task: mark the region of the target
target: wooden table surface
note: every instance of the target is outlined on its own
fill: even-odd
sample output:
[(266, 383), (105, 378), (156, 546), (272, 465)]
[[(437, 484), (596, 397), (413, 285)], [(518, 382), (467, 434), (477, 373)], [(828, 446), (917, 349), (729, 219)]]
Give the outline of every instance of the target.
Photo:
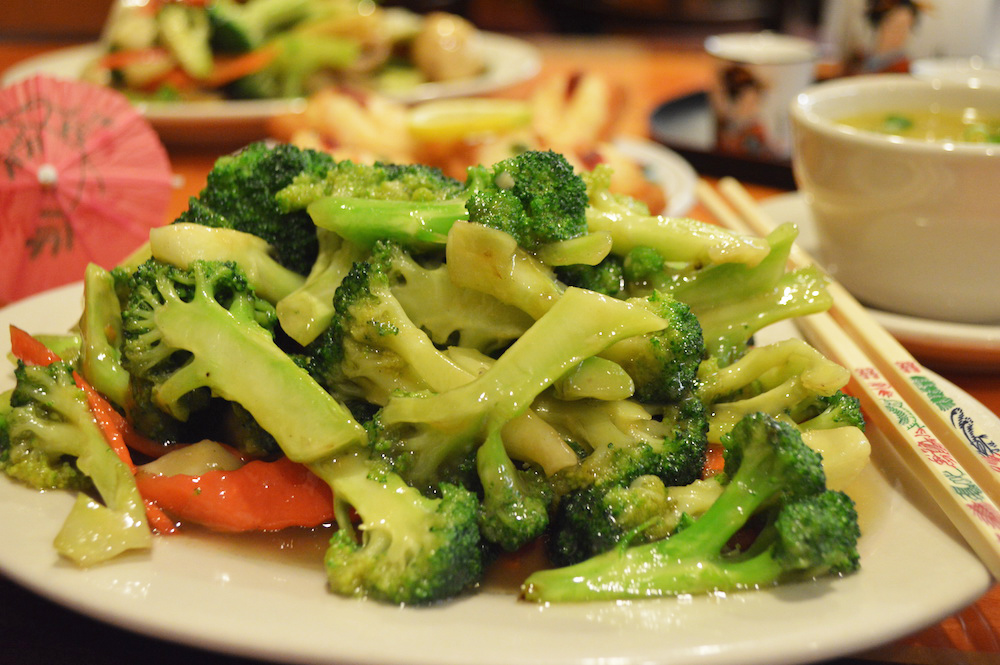
[[(665, 101), (707, 88), (712, 74), (709, 61), (696, 44), (650, 38), (572, 38), (543, 35), (524, 36), (539, 46), (543, 56), (543, 75), (584, 70), (599, 73), (623, 87), (627, 101), (619, 125), (621, 135), (648, 137), (650, 113)], [(50, 603), (6, 580), (0, 579), (0, 606), (3, 610), (6, 639), (0, 653), (0, 662), (22, 665), (48, 665), (72, 661), (92, 663), (218, 663), (247, 664), (251, 661), (203, 652), (186, 646), (160, 642), (119, 630)], [(1000, 663), (1000, 586), (995, 586), (978, 602), (947, 619), (916, 634), (877, 649), (832, 662), (841, 665), (852, 663), (969, 664)], [(199, 192), (215, 158), (221, 153), (219, 146), (167, 146), (174, 172), (179, 176), (166, 221), (175, 217), (186, 207), (187, 199)], [(1000, 376), (996, 373), (970, 373), (942, 369), (937, 371), (988, 407), (993, 413), (1000, 414)], [(18, 61), (68, 44), (0, 41), (0, 72)], [(749, 185), (750, 192), (759, 199), (780, 193), (778, 189)], [(529, 91), (531, 83), (524, 83), (500, 94), (517, 97)], [(710, 215), (699, 205), (690, 214), (711, 221)]]

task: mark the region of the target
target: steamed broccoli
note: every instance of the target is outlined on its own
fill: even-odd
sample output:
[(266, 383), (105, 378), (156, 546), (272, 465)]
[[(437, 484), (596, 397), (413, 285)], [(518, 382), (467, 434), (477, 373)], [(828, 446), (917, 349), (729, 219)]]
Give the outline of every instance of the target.
[(266, 325), (274, 321), (273, 307), (256, 296), (236, 264), (196, 261), (187, 270), (152, 261), (142, 265), (130, 278), (129, 300), (123, 311), (123, 363), (132, 375), (150, 382), (152, 404), (181, 421), (189, 417), (191, 395), (206, 394), (239, 404), (248, 411), (262, 428), (274, 436), (284, 453), (295, 461), (306, 462), (330, 455), (341, 447), (364, 441), (364, 432), (349, 412), (276, 345)]
[[(579, 289), (570, 289), (558, 302), (484, 372), (471, 382), (446, 392), (421, 395), (393, 395), (373, 421), (373, 442), (375, 449), (389, 457), (404, 478), (418, 487), (437, 484), (441, 479), (442, 470), (460, 469), (474, 451), (500, 428), (526, 411), (535, 397), (582, 360), (597, 354), (615, 339), (656, 330), (663, 325), (663, 321), (644, 308)], [(523, 544), (540, 533), (524, 531), (514, 536)], [(486, 489), (493, 486), (486, 478), (483, 482)], [(486, 453), (498, 453), (495, 447)]]
[(654, 292), (646, 298), (636, 298), (631, 301), (649, 308), (669, 323), (664, 329), (644, 336), (627, 339), (612, 346), (602, 356), (617, 363), (630, 375), (635, 383), (635, 397), (640, 401), (652, 403), (673, 403), (695, 392), (699, 365), (707, 354), (699, 320), (687, 305), (661, 293)]
[(710, 264), (737, 263), (754, 266), (769, 253), (767, 244), (759, 239), (734, 233), (721, 227), (685, 218), (675, 218), (650, 215), (647, 208), (640, 201), (610, 192), (610, 173), (608, 165), (600, 165), (584, 175), (589, 202), (586, 212), (587, 229), (592, 233), (605, 231), (612, 237), (612, 253), (622, 258), (639, 248), (655, 250), (665, 262), (675, 262), (701, 266)]
[[(479, 580), (483, 571), (477, 519), (478, 503), (475, 494), (461, 487), (445, 484), (438, 488), (438, 497), (424, 496), (381, 463), (370, 460), (362, 453), (357, 451), (311, 464), (310, 468), (331, 486), (335, 499), (338, 529), (332, 537), (324, 559), (331, 591), (341, 595), (366, 597), (399, 604), (422, 604), (453, 597)], [(361, 524), (354, 526), (349, 509), (358, 515)]]
[(204, 226), (233, 229), (256, 235), (268, 242), (279, 264), (303, 276), (310, 271), (318, 253), (318, 240), (315, 226), (309, 216), (302, 210), (285, 210), (275, 195), (302, 173), (322, 177), (335, 161), (329, 154), (284, 144), (270, 145), (260, 142), (245, 147), (237, 153), (219, 158), (208, 175), (206, 186), (175, 222), (199, 224)]
[[(758, 588), (789, 580), (850, 573), (857, 569), (859, 560), (856, 546), (859, 530), (853, 502), (844, 494), (826, 490), (820, 456), (803, 443), (797, 429), (762, 413), (746, 416), (728, 435), (726, 472), (730, 480), (719, 497), (705, 513), (671, 537), (640, 546), (616, 548), (572, 566), (533, 573), (523, 584), (525, 598), (539, 602), (556, 602), (649, 597)], [(729, 548), (730, 540), (760, 515), (764, 522), (754, 542), (744, 550)]]
[(335, 194), (317, 198), (307, 209), (318, 226), (331, 230), (354, 242), (369, 246), (379, 239), (390, 239), (409, 247), (420, 248), (444, 244), (450, 229), (455, 222), (464, 220), (482, 224), (509, 233), (523, 248), (534, 249), (547, 243), (578, 237), (586, 233), (585, 211), (587, 204), (585, 184), (562, 155), (549, 151), (528, 151), (489, 166), (470, 167), (463, 189), (448, 196), (409, 201), (374, 200)]
[(358, 398), (383, 406), (396, 391), (413, 392), (429, 389), (443, 391), (468, 382), (472, 377), (436, 348), (427, 334), (410, 320), (391, 290), (393, 267), (401, 258), (401, 249), (391, 244), (378, 243), (368, 260), (358, 262), (353, 265), (336, 291), (334, 298), (335, 315), (328, 329), (306, 349), (311, 373), (331, 392), (345, 399)]
[[(418, 202), (454, 196), (462, 188), (459, 182), (446, 176), (438, 169), (421, 165), (363, 164), (342, 160), (334, 164), (323, 174), (305, 172), (276, 194), (278, 205), (285, 211), (300, 211), (319, 198), (326, 196), (348, 197), (368, 201), (397, 201)], [(319, 252), (304, 285), (277, 303), (278, 317), (286, 333), (302, 345), (307, 345), (316, 339), (329, 324), (333, 316), (333, 294), (354, 262), (365, 259), (372, 243), (357, 243), (327, 229), (317, 228)]]
[[(152, 541), (144, 505), (129, 467), (112, 451), (93, 417), (83, 390), (76, 385), (72, 365), (59, 361), (46, 366), (32, 366), (19, 362), (15, 371), (16, 385), (9, 399), (9, 411), (5, 417), (6, 444), (0, 451), (0, 468), (9, 476), (39, 489), (59, 489), (82, 490), (55, 540), (56, 550), (79, 565), (90, 565), (104, 561), (126, 550), (149, 548)], [(84, 490), (97, 489), (101, 502), (91, 498)]]

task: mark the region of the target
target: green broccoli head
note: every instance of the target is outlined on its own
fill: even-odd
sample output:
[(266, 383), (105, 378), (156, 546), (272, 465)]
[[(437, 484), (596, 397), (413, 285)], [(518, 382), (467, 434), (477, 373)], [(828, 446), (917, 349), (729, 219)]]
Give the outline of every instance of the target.
[(206, 186), (177, 221), (238, 230), (261, 237), (271, 245), (280, 264), (300, 274), (307, 274), (317, 257), (318, 243), (315, 226), (309, 216), (302, 210), (286, 211), (275, 196), (303, 173), (321, 176), (334, 164), (333, 158), (325, 153), (284, 144), (258, 142), (248, 145), (237, 153), (219, 158), (207, 177)]
[(59, 489), (86, 490), (92, 488), (91, 479), (76, 466), (76, 460), (88, 442), (93, 445), (103, 441), (92, 420), (82, 394), (76, 387), (72, 374), (72, 367), (64, 363), (55, 363), (47, 367), (30, 366), (19, 362), (15, 370), (16, 387), (0, 398), (0, 468), (9, 476), (38, 489)]
[(707, 426), (703, 405), (695, 398), (688, 398), (671, 407), (658, 407), (655, 415), (649, 408), (632, 400), (592, 401), (566, 401), (544, 398), (535, 403), (535, 412), (580, 446), (585, 452), (577, 464), (560, 470), (550, 479), (559, 495), (592, 487), (605, 487), (627, 484), (641, 475), (657, 475), (669, 486), (686, 485), (701, 476), (707, 442), (706, 433)]
[(610, 255), (595, 266), (579, 264), (557, 267), (554, 272), (561, 282), (567, 285), (591, 290), (615, 297), (621, 297), (625, 289), (625, 276), (623, 259), (614, 255)]
[(831, 429), (841, 427), (856, 427), (864, 432), (865, 422), (859, 399), (840, 390), (830, 395), (818, 395), (809, 409), (793, 415), (794, 419), (802, 431), (811, 430)]
[(610, 348), (603, 356), (622, 366), (635, 382), (635, 396), (639, 401), (651, 403), (674, 403), (696, 392), (699, 366), (707, 354), (700, 322), (689, 306), (668, 295), (653, 291), (649, 296), (632, 300), (647, 307), (666, 321), (668, 325), (662, 330), (642, 337), (628, 339)]
[(472, 377), (436, 348), (426, 332), (412, 322), (393, 292), (392, 287), (396, 280), (396, 268), (406, 255), (394, 243), (378, 242), (366, 260), (358, 261), (351, 267), (334, 294), (333, 304), (335, 313), (327, 330), (306, 348), (312, 374), (330, 391), (346, 399), (359, 397), (376, 404), (385, 404), (392, 393), (413, 392), (430, 389), (443, 390), (469, 381)]
[(468, 198), (466, 205), (469, 221), (499, 229), (513, 236), (521, 246), (530, 249), (555, 241), (566, 240), (584, 235), (587, 230), (585, 214), (587, 207), (586, 184), (563, 155), (552, 151), (526, 151), (487, 167), (482, 166), (470, 168), (467, 180)]
[(630, 482), (608, 486), (592, 486), (571, 493), (561, 498), (553, 518), (546, 547), (549, 558), (557, 567), (574, 564), (621, 545), (630, 545), (657, 540), (667, 537), (676, 525), (672, 515), (671, 499), (667, 488), (659, 477), (654, 475), (640, 475)]
[(54, 542), (58, 552), (83, 567), (104, 561), (126, 550), (148, 548), (152, 542), (144, 503), (129, 467), (109, 446), (94, 418), (83, 390), (77, 386), (72, 365), (61, 361), (45, 366), (26, 365), (20, 361), (15, 371), (16, 385), (10, 397), (10, 412), (5, 418), (8, 444), (0, 453), (0, 467), (10, 476), (40, 489), (96, 490), (100, 503), (84, 493), (78, 494), (76, 501)]
[[(340, 595), (363, 597), (399, 604), (425, 604), (453, 597), (478, 582), (482, 574), (482, 559), (477, 519), (478, 501), (474, 493), (461, 487), (445, 484), (441, 485), (436, 496), (426, 496), (407, 484), (395, 473), (357, 454), (313, 464), (311, 468), (330, 485), (339, 508), (338, 530), (332, 537), (324, 560), (331, 590)], [(356, 527), (344, 517), (349, 506), (361, 521)]]
[[(600, 554), (574, 565), (531, 574), (523, 586), (526, 598), (540, 602), (552, 602), (649, 597), (758, 588), (791, 579), (853, 572), (859, 563), (856, 547), (859, 531), (853, 503), (846, 495), (826, 490), (820, 457), (803, 443), (795, 427), (760, 413), (746, 416), (732, 431), (725, 469), (729, 479), (718, 499), (699, 517), (669, 538)], [(758, 514), (765, 522), (752, 544), (744, 550), (732, 547), (732, 536), (749, 527)]]
[(552, 489), (540, 469), (529, 466), (525, 468), (519, 467), (509, 458), (498, 429), (489, 434), (477, 452), (477, 470), (483, 493), (479, 522), (482, 535), (489, 542), (499, 544), (504, 550), (514, 551), (541, 536), (549, 526), (549, 513), (554, 497)]
[(151, 382), (151, 402), (178, 420), (188, 419), (194, 394), (200, 406), (205, 394), (241, 405), (265, 431), (273, 435), (284, 453), (294, 461), (307, 462), (332, 453), (342, 446), (365, 441), (364, 432), (347, 410), (317, 383), (299, 363), (276, 345), (269, 329), (274, 320), (274, 308), (255, 295), (235, 263), (195, 261), (187, 270), (152, 261), (142, 265), (131, 277), (129, 301), (123, 311), (123, 363), (133, 377)]

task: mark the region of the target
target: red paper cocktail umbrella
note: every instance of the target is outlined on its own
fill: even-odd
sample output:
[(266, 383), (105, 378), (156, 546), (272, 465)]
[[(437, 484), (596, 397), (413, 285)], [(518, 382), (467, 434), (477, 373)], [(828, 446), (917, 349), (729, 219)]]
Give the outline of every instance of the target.
[(147, 240), (149, 228), (163, 224), (171, 193), (171, 171), (167, 154), (155, 131), (122, 94), (100, 86), (39, 75), (0, 89), (0, 303), (81, 279), (89, 261), (110, 268)]

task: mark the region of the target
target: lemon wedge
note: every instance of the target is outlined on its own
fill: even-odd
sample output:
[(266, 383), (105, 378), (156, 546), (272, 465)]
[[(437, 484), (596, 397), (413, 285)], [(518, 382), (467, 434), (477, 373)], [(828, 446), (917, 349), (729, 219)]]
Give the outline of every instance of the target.
[(438, 99), (412, 107), (409, 114), (409, 129), (415, 139), (429, 141), (454, 141), (486, 134), (504, 133), (528, 126), (532, 118), (531, 109), (528, 103), (520, 100), (476, 98)]

